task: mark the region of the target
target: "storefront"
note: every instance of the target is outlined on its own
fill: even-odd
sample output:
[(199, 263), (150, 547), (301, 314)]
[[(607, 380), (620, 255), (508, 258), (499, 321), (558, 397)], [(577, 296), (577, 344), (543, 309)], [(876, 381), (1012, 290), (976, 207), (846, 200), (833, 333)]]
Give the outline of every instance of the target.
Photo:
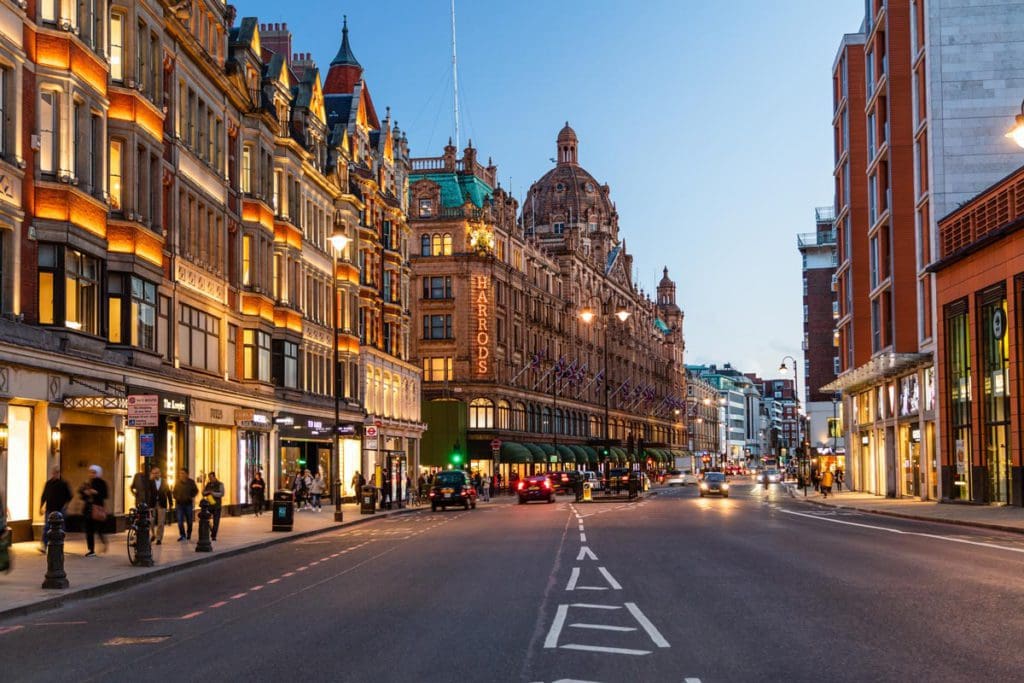
[[(271, 470), (270, 466), (272, 418), (268, 412), (251, 409), (234, 409), (235, 425), (237, 429), (237, 481), (238, 501), (241, 506), (251, 504), (249, 485), (256, 473), (260, 472), (264, 480), (268, 482)], [(264, 487), (270, 487), (269, 483)]]
[(238, 485), (239, 478), (238, 467), (234, 445), (234, 406), (193, 399), (190, 420), (194, 437), (193, 466), (193, 478), (201, 491), (209, 481), (209, 475), (213, 472), (224, 485), (225, 489), (222, 506), (237, 506), (245, 487)]
[(325, 484), (325, 494), (333, 490), (333, 476), (331, 458), (331, 421), (323, 418), (289, 413), (281, 413), (273, 420), (279, 431), (278, 449), (277, 478), (278, 486), (282, 488), (291, 488), (291, 483), (296, 473), (303, 469), (308, 469), (311, 474), (321, 473)]
[(135, 475), (144, 464), (143, 453), (150, 453), (150, 466), (159, 468), (172, 487), (178, 476), (178, 470), (182, 467), (189, 467), (187, 430), (190, 403), (187, 397), (180, 394), (160, 393), (141, 387), (129, 387), (129, 396), (152, 395), (157, 396), (157, 424), (153, 426), (132, 426), (129, 421), (122, 438), (117, 439), (123, 443), (124, 457), (124, 485), (122, 495), (124, 509), (128, 510), (135, 505), (134, 495), (130, 492), (130, 485)]

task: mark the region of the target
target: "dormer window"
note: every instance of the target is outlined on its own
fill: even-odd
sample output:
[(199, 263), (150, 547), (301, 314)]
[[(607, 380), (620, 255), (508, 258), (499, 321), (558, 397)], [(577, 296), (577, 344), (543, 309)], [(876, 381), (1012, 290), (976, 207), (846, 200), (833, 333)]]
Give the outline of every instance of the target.
[(558, 234), (560, 235), (564, 233), (564, 228), (565, 226), (563, 222), (557, 222), (553, 224), (553, 230), (554, 234)]
[(428, 218), (433, 216), (433, 200), (429, 198), (421, 198), (419, 201), (419, 216), (422, 218)]
[(595, 187), (593, 183), (588, 181), (585, 185), (585, 189), (587, 193), (592, 193), (595, 191)]

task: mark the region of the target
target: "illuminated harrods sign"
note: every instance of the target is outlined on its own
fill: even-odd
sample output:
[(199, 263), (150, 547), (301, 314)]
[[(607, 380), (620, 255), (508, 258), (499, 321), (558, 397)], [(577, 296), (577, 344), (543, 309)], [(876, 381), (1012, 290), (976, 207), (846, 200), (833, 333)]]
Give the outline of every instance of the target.
[(491, 316), (491, 280), (490, 276), (473, 275), (471, 279), (472, 285), (471, 291), (474, 303), (473, 309), (475, 313), (476, 323), (474, 327), (474, 336), (475, 350), (473, 354), (475, 371), (476, 376), (483, 376), (490, 375), (490, 336), (489, 327)]

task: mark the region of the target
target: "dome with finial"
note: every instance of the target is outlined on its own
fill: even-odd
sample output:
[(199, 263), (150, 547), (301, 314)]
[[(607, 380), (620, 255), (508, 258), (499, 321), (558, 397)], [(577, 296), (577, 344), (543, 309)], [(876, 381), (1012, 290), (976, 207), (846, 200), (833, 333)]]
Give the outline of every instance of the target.
[(659, 283), (659, 287), (665, 287), (674, 286), (675, 283), (669, 278), (668, 273), (668, 269), (666, 265), (663, 270), (663, 277)]
[(576, 133), (567, 123), (557, 136), (558, 159), (555, 166), (531, 186), (522, 208), (524, 225), (529, 229), (535, 228), (538, 236), (549, 234), (553, 236), (561, 233), (554, 226), (561, 223), (562, 229), (571, 226), (582, 226), (588, 234), (599, 230), (613, 236), (617, 235), (617, 216), (615, 208), (610, 199), (608, 186), (600, 183), (587, 171), (579, 165), (577, 160), (578, 140)]

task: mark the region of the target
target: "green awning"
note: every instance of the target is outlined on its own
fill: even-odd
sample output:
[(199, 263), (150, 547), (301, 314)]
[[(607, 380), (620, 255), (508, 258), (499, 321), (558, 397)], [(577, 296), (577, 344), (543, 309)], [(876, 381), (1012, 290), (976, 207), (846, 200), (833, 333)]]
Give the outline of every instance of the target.
[(656, 460), (661, 463), (668, 463), (671, 459), (667, 451), (663, 449), (656, 449)]
[(529, 449), (522, 444), (514, 442), (503, 442), (500, 451), (500, 458), (501, 462), (510, 463), (529, 463), (532, 459), (532, 455)]
[(623, 449), (614, 445), (609, 448), (611, 457), (619, 463), (623, 463), (627, 462), (627, 455)]
[(598, 452), (594, 448), (590, 446), (585, 445), (581, 447), (587, 456), (587, 460), (592, 464), (596, 464), (600, 462), (600, 458)]
[(540, 463), (547, 462), (547, 457), (543, 449), (537, 444), (530, 442), (522, 444), (531, 452), (531, 461), (535, 463)]
[(556, 451), (554, 445), (550, 443), (541, 442), (537, 444), (541, 449), (546, 456), (555, 455)]
[(589, 455), (583, 447), (576, 445), (570, 445), (569, 448), (575, 453), (577, 465), (586, 465), (590, 462)]
[(559, 460), (564, 463), (576, 463), (577, 461), (576, 453), (567, 445), (559, 444), (557, 446), (557, 451), (559, 455)]
[(655, 463), (659, 463), (662, 461), (662, 457), (660, 449), (648, 447), (644, 449), (644, 460), (650, 459)]

